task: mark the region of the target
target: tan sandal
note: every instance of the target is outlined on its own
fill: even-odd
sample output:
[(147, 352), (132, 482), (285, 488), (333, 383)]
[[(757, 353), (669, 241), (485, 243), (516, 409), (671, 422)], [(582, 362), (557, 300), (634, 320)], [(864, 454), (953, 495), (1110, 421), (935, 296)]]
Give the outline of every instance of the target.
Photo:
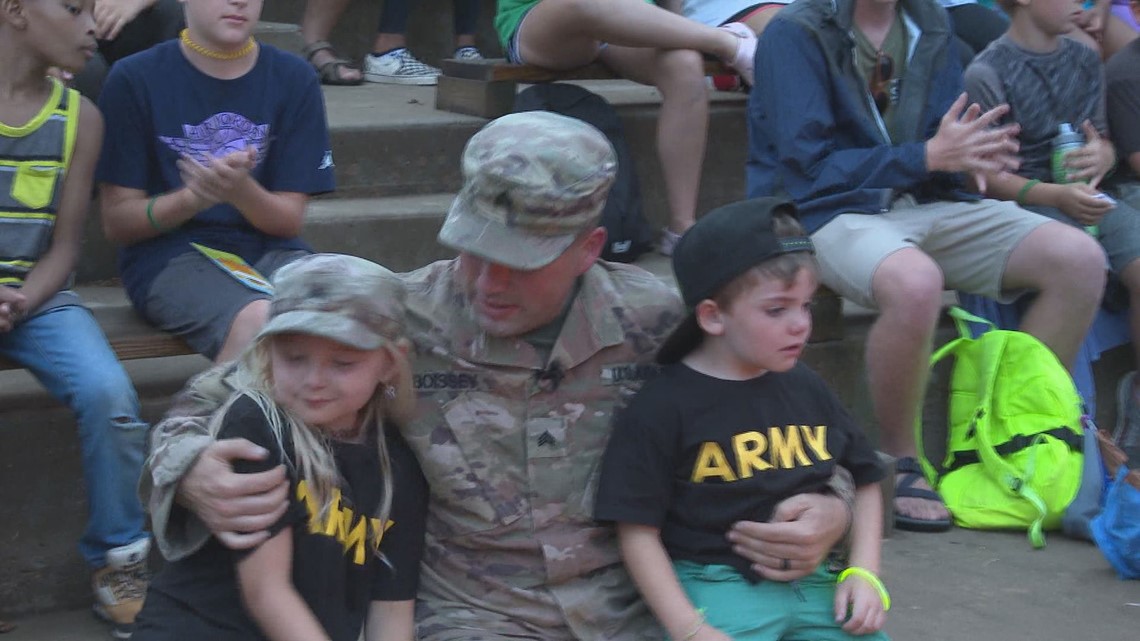
[[(321, 40), (305, 46), (302, 50), (302, 56), (317, 70), (321, 84), (333, 86), (357, 86), (363, 83), (363, 73), (359, 79), (346, 79), (340, 74), (344, 68), (360, 72), (349, 60), (339, 57), (330, 42)], [(318, 66), (313, 62), (313, 58), (319, 51), (329, 51), (334, 58)]]

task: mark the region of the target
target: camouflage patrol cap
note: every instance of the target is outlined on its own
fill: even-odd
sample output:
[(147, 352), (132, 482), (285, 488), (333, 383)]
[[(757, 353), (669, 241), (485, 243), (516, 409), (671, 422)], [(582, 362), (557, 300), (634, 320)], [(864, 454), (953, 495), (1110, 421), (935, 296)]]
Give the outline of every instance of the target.
[(580, 233), (597, 225), (617, 171), (616, 153), (607, 138), (593, 126), (573, 118), (547, 112), (533, 111), (506, 115), (487, 124), (468, 141), (461, 159), (464, 184), (439, 233), (440, 243), (512, 268), (528, 270), (542, 268), (563, 253)]
[(397, 339), (403, 332), (406, 292), (400, 280), (386, 268), (361, 258), (339, 254), (313, 254), (299, 259), (280, 268), (272, 277), (275, 293), (270, 307), (269, 318), (258, 337), (286, 333), (299, 333), (323, 337), (358, 349), (369, 350), (379, 348), (385, 341)]

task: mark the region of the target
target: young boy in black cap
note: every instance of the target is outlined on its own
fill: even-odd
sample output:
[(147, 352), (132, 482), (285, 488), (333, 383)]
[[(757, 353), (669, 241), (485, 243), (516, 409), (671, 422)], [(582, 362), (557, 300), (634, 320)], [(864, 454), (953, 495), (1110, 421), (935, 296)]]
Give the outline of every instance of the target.
[[(619, 415), (603, 461), (594, 515), (600, 520), (616, 522), (624, 562), (647, 602), (674, 641), (800, 639), (804, 630), (821, 640), (848, 639), (857, 634), (880, 640), (890, 599), (879, 578), (882, 507), (878, 484), (884, 473), (867, 438), (820, 377), (798, 361), (811, 330), (810, 303), (819, 278), (811, 242), (795, 220), (793, 204), (763, 197), (712, 210), (681, 238), (673, 255), (673, 268), (690, 315), (674, 330), (656, 356), (663, 369)], [(739, 520), (768, 521), (776, 503), (790, 496), (824, 489), (838, 464), (852, 473), (857, 488), (850, 565), (837, 574), (824, 564), (802, 580), (789, 583), (762, 580), (743, 557), (736, 555), (723, 533)]]

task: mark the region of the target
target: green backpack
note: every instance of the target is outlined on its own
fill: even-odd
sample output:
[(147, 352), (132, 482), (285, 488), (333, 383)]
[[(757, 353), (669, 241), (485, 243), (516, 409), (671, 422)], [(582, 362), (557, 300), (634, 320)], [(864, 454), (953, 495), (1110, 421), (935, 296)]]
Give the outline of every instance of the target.
[[(1064, 511), (1076, 495), (1080, 485), (1083, 465), (1081, 416), (1083, 404), (1069, 373), (1049, 348), (1028, 333), (996, 329), (993, 324), (956, 307), (949, 310), (961, 334), (932, 355), (931, 366), (949, 355), (955, 356), (950, 385), (947, 455), (937, 471), (923, 453), (921, 417), (914, 427), (918, 456), (928, 482), (942, 497), (958, 526), (981, 529), (1028, 529), (1030, 543), (1037, 548), (1045, 546), (1043, 530), (1059, 528)], [(972, 337), (968, 322), (985, 324), (990, 329), (976, 339)]]

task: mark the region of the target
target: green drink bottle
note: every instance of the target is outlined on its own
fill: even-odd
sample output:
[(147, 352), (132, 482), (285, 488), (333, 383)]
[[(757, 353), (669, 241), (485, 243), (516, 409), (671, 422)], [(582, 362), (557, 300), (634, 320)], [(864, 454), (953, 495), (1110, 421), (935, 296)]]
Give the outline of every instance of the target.
[[(1054, 182), (1060, 184), (1072, 182), (1069, 177), (1067, 169), (1064, 164), (1064, 158), (1070, 152), (1080, 148), (1084, 143), (1084, 137), (1069, 123), (1061, 123), (1058, 127), (1058, 134), (1054, 137), (1052, 145), (1051, 168)], [(1089, 225), (1084, 228), (1089, 234), (1095, 237), (1099, 236), (1099, 225)]]

